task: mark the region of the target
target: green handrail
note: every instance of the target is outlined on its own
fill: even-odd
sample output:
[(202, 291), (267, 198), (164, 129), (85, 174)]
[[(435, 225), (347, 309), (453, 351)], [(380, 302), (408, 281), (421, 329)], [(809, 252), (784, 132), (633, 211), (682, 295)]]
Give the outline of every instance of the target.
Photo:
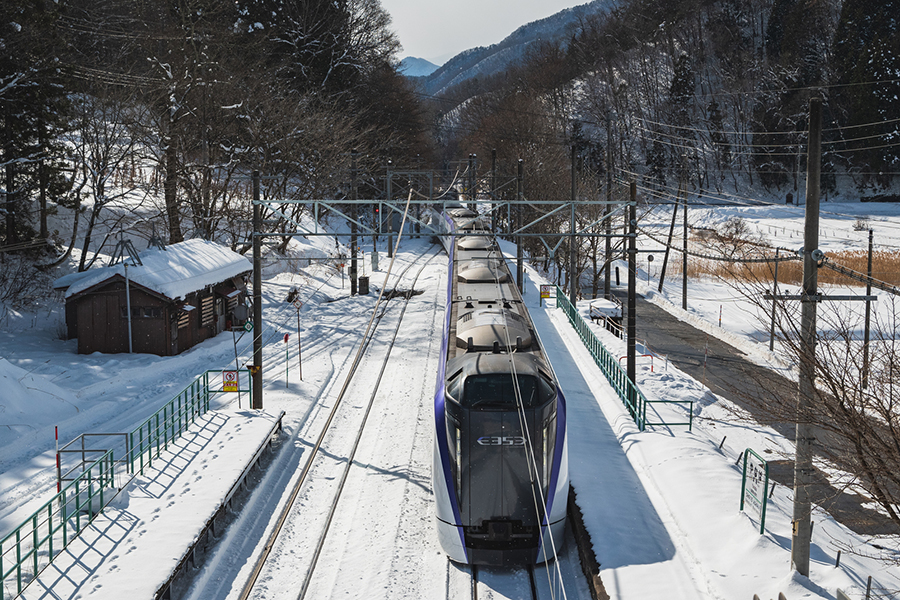
[[(115, 487), (114, 474), (114, 455), (112, 449), (91, 464), (77, 477), (36, 511), (19, 526), (0, 541), (0, 600), (4, 599), (8, 587), (15, 590), (14, 597), (22, 593), (23, 589), (89, 524), (100, 511), (94, 509), (96, 499), (100, 508), (104, 506), (104, 492)], [(89, 518), (82, 520), (82, 512), (87, 512)], [(86, 483), (86, 491), (81, 485)]]
[[(0, 600), (8, 597), (6, 589), (14, 589), (16, 597), (29, 584), (89, 525), (115, 494), (107, 493), (116, 486), (114, 452), (112, 448), (87, 467), (66, 486), (20, 525), (0, 541)], [(155, 455), (156, 459), (200, 416), (210, 409), (210, 395), (225, 392), (219, 389), (210, 389), (210, 373), (222, 373), (211, 369), (198, 376), (174, 398), (126, 435), (125, 463), (131, 476), (151, 466)], [(89, 519), (82, 519), (82, 513), (88, 513)], [(253, 394), (250, 389), (239, 391)]]
[[(152, 467), (154, 457), (159, 460), (160, 453), (166, 451), (171, 443), (178, 439), (183, 432), (195, 422), (197, 417), (201, 416), (209, 410), (211, 395), (224, 392), (217, 389), (210, 389), (210, 373), (223, 373), (219, 370), (208, 370), (197, 377), (173, 399), (144, 421), (129, 434), (129, 447), (127, 459), (129, 466), (129, 472), (143, 474), (145, 467)], [(249, 369), (244, 369), (248, 374), (247, 379), (249, 382)], [(240, 391), (252, 393), (248, 389)]]
[[(603, 345), (591, 329), (590, 326), (578, 312), (561, 288), (556, 286), (557, 306), (565, 312), (569, 321), (598, 366), (628, 410), (640, 430), (644, 431), (647, 426), (687, 426), (692, 430), (693, 412), (693, 400), (662, 400), (648, 401), (636, 384), (629, 379), (626, 372), (620, 365), (618, 360)], [(689, 421), (684, 423), (666, 422), (649, 422), (647, 415), (648, 404), (689, 404)]]

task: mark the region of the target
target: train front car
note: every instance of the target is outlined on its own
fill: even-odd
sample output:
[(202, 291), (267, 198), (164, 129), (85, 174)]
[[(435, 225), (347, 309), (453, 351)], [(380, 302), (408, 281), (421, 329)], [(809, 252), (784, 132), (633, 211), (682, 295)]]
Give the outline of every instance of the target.
[[(563, 538), (568, 490), (565, 402), (533, 331), (533, 325), (506, 266), (490, 237), (477, 230), (468, 230), (448, 247), (451, 265), (441, 367), (435, 399), (436, 426), (433, 480), (439, 541), (450, 558), (458, 562), (498, 566), (537, 564), (552, 559)], [(471, 215), (457, 216), (448, 222), (452, 228), (463, 220), (471, 221)]]

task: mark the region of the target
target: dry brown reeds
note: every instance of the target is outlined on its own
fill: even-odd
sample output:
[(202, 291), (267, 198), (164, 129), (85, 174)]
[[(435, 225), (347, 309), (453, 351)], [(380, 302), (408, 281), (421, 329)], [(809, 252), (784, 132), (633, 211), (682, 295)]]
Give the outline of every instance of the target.
[[(774, 263), (747, 263), (716, 261), (691, 256), (688, 262), (688, 276), (693, 277), (711, 276), (728, 280), (745, 281), (754, 281), (762, 283), (771, 283), (774, 279)], [(900, 252), (880, 250), (873, 252), (873, 279), (900, 287)], [(851, 250), (839, 252), (826, 252), (828, 260), (864, 275), (867, 271), (867, 250)], [(778, 280), (779, 284), (794, 285), (802, 285), (802, 260), (779, 262)], [(853, 286), (863, 286), (860, 282), (849, 278), (829, 269), (820, 269), (818, 275), (819, 284), (827, 284)], [(670, 262), (671, 270), (670, 275), (682, 273), (680, 260)]]

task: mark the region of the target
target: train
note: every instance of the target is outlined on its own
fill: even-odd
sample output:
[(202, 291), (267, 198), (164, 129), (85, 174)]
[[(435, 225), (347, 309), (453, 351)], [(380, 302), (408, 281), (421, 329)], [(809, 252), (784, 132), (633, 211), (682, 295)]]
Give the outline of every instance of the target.
[(563, 544), (569, 487), (567, 450), (566, 403), (515, 282), (490, 229), (489, 220), (463, 205), (455, 203), (432, 208), (432, 222), (449, 257), (447, 296), (439, 369), (434, 400), (434, 438), (432, 478), (437, 534), (441, 548), (452, 562), (499, 567), (534, 566), (554, 559)]

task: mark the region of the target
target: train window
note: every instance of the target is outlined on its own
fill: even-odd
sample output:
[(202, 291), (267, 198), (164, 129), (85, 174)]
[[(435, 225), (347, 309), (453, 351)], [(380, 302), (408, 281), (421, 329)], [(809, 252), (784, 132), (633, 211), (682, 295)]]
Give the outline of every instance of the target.
[(461, 401), (463, 377), (461, 377), (462, 369), (460, 369), (448, 379), (446, 386), (446, 395), (452, 400), (458, 403)]
[(480, 408), (489, 409), (493, 408), (512, 409), (518, 406), (517, 397), (517, 391), (521, 399), (521, 404), (526, 408), (535, 408), (541, 401), (538, 396), (544, 391), (539, 389), (538, 381), (533, 375), (517, 375), (518, 386), (514, 385), (513, 377), (509, 374), (496, 374), (492, 375), (471, 375), (466, 380), (463, 405), (469, 408)]
[(542, 372), (539, 382), (539, 403), (543, 404), (555, 398), (556, 394), (556, 387), (550, 378), (545, 375)]

